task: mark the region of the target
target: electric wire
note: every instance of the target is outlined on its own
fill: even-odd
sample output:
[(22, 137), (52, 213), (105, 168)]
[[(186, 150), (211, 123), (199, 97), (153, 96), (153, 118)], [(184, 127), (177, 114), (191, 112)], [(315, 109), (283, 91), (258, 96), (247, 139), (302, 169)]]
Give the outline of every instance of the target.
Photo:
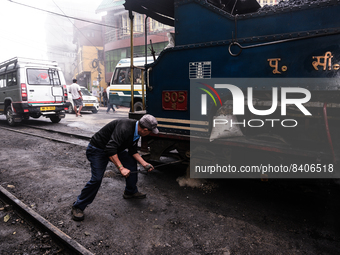
[(78, 31), (86, 40), (92, 44), (92, 46), (93, 46), (98, 50), (96, 51), (100, 50), (96, 47), (98, 46), (95, 46), (91, 40), (84, 35), (80, 29), (78, 29), (78, 28), (65, 13), (55, 2), (54, 0), (51, 1), (57, 6), (57, 7), (67, 18), (70, 22)]
[(109, 27), (117, 29), (123, 29), (118, 27), (110, 25), (97, 22), (91, 21), (84, 19), (79, 18), (70, 16), (63, 14), (58, 13), (46, 10), (32, 6), (17, 2), (11, 1), (13, 0), (8, 0), (9, 2), (20, 5), (37, 10), (49, 13), (55, 15), (72, 19), (82, 21), (89, 23), (96, 24), (102, 26)]
[[(54, 4), (58, 7), (63, 14), (58, 13), (46, 10), (32, 6), (21, 3), (15, 2), (11, 0), (8, 0), (9, 2), (20, 5), (30, 8), (49, 13), (55, 15), (63, 17), (69, 19), (71, 23), (85, 38), (98, 50), (98, 49), (81, 31), (72, 23), (70, 19), (72, 19), (81, 21), (98, 25), (113, 29), (109, 32), (116, 31), (114, 32), (125, 30), (125, 31), (129, 31), (130, 29), (126, 27), (122, 28), (123, 27), (118, 27), (111, 25), (101, 23), (88, 20), (74, 17), (65, 14), (61, 8), (52, 0)], [(66, 54), (61, 54), (54, 52), (50, 51), (46, 52), (48, 53), (65, 56), (64, 55)], [(47, 47), (61, 51), (65, 53), (65, 50), (59, 50), (54, 47), (48, 46)], [(169, 29), (163, 26), (162, 31), (163, 32), (167, 31)], [(153, 34), (156, 36), (160, 36), (164, 38), (165, 38), (165, 35), (163, 35)], [(151, 24), (151, 19), (147, 24)], [(72, 54), (75, 52), (70, 52), (68, 53)], [(6, 38), (8, 40), (13, 41), (13, 40)], [(15, 42), (21, 44), (23, 43), (17, 42)], [(83, 58), (86, 59), (91, 60), (88, 58)], [(29, 46), (29, 47), (34, 48), (34, 47)], [(59, 24), (58, 25), (63, 29)]]

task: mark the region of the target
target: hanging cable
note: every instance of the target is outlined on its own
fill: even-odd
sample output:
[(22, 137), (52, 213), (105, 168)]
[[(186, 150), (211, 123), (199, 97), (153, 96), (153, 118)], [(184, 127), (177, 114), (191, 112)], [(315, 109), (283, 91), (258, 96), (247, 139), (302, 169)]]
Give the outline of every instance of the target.
[(91, 40), (90, 40), (83, 34), (81, 30), (79, 30), (77, 26), (71, 21), (69, 17), (68, 18), (67, 16), (64, 12), (54, 1), (55, 0), (52, 0), (52, 1), (65, 16), (66, 17), (67, 17), (71, 24), (76, 28), (81, 35), (83, 35), (84, 38), (92, 44), (92, 46), (96, 48), (98, 52), (99, 49), (93, 44)]
[(109, 27), (122, 30), (122, 28), (97, 22), (87, 20), (70, 16), (54, 12), (46, 10), (32, 6), (21, 3), (15, 2), (11, 0), (8, 0), (9, 2), (20, 5), (30, 8), (45, 12), (55, 15), (63, 17), (70, 18), (76, 20), (84, 21), (85, 22), (95, 24), (102, 26)]

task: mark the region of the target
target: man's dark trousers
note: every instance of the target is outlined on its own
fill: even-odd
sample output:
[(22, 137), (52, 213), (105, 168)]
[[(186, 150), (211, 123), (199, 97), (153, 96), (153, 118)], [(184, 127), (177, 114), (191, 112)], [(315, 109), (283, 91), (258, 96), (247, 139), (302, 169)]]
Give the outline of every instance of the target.
[[(100, 187), (104, 173), (106, 169), (109, 159), (105, 151), (101, 149), (95, 147), (89, 144), (86, 151), (86, 155), (91, 164), (91, 179), (87, 183), (77, 198), (77, 201), (72, 205), (82, 210), (84, 210), (88, 204), (92, 203)], [(118, 153), (119, 159), (124, 167), (128, 169), (132, 172), (126, 180), (125, 194), (133, 194), (139, 191), (138, 190), (136, 184), (138, 180), (137, 165), (137, 161), (126, 151)]]

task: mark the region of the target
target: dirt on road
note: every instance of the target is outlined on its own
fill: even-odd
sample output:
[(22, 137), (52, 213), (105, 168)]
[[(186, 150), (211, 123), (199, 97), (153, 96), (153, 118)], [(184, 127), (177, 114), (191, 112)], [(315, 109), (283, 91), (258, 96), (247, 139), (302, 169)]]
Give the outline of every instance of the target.
[[(195, 188), (179, 185), (177, 179), (185, 174), (186, 166), (173, 166), (160, 170), (156, 170), (148, 175), (139, 175), (138, 187), (140, 191), (147, 193), (147, 198), (140, 200), (126, 200), (122, 197), (125, 184), (124, 178), (118, 175), (114, 165), (110, 163), (96, 199), (85, 211), (85, 220), (81, 222), (72, 221), (70, 213), (71, 206), (90, 177), (90, 165), (86, 158), (84, 147), (53, 142), (43, 139), (1, 130), (2, 135), (0, 157), (0, 184), (23, 202), (86, 248), (96, 254), (285, 254), (340, 254), (340, 226), (339, 185), (329, 181), (322, 182), (297, 180), (271, 180), (265, 183), (258, 180), (212, 180)], [(54, 249), (30, 251), (24, 239), (28, 232), (20, 230), (19, 224), (11, 224), (12, 232), (0, 232), (0, 254), (41, 254), (52, 254), (58, 252)], [(16, 231), (16, 242), (27, 249), (19, 253), (15, 253), (13, 244), (8, 241)], [(1, 226), (8, 226), (12, 221), (6, 222), (1, 218)]]

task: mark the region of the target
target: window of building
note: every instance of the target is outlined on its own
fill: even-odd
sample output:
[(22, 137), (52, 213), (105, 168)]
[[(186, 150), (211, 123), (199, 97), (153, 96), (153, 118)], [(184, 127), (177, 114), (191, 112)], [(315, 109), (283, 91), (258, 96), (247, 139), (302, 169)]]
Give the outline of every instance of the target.
[(166, 30), (172, 29), (173, 28), (167, 25), (165, 25), (155, 20), (151, 19), (150, 20), (149, 25), (150, 27), (150, 31), (154, 32)]
[(117, 64), (122, 58), (126, 58), (127, 56), (127, 50), (125, 49), (116, 49), (118, 50), (114, 50), (106, 52), (105, 53), (105, 65), (106, 69), (105, 69), (107, 73), (112, 72), (113, 72)]
[(126, 13), (121, 16), (122, 17), (121, 22), (122, 24), (121, 23), (122, 33), (123, 35), (128, 34), (129, 34), (129, 18), (128, 13)]
[(140, 32), (140, 33), (144, 32), (144, 16), (140, 14), (135, 14), (134, 23), (134, 32)]

